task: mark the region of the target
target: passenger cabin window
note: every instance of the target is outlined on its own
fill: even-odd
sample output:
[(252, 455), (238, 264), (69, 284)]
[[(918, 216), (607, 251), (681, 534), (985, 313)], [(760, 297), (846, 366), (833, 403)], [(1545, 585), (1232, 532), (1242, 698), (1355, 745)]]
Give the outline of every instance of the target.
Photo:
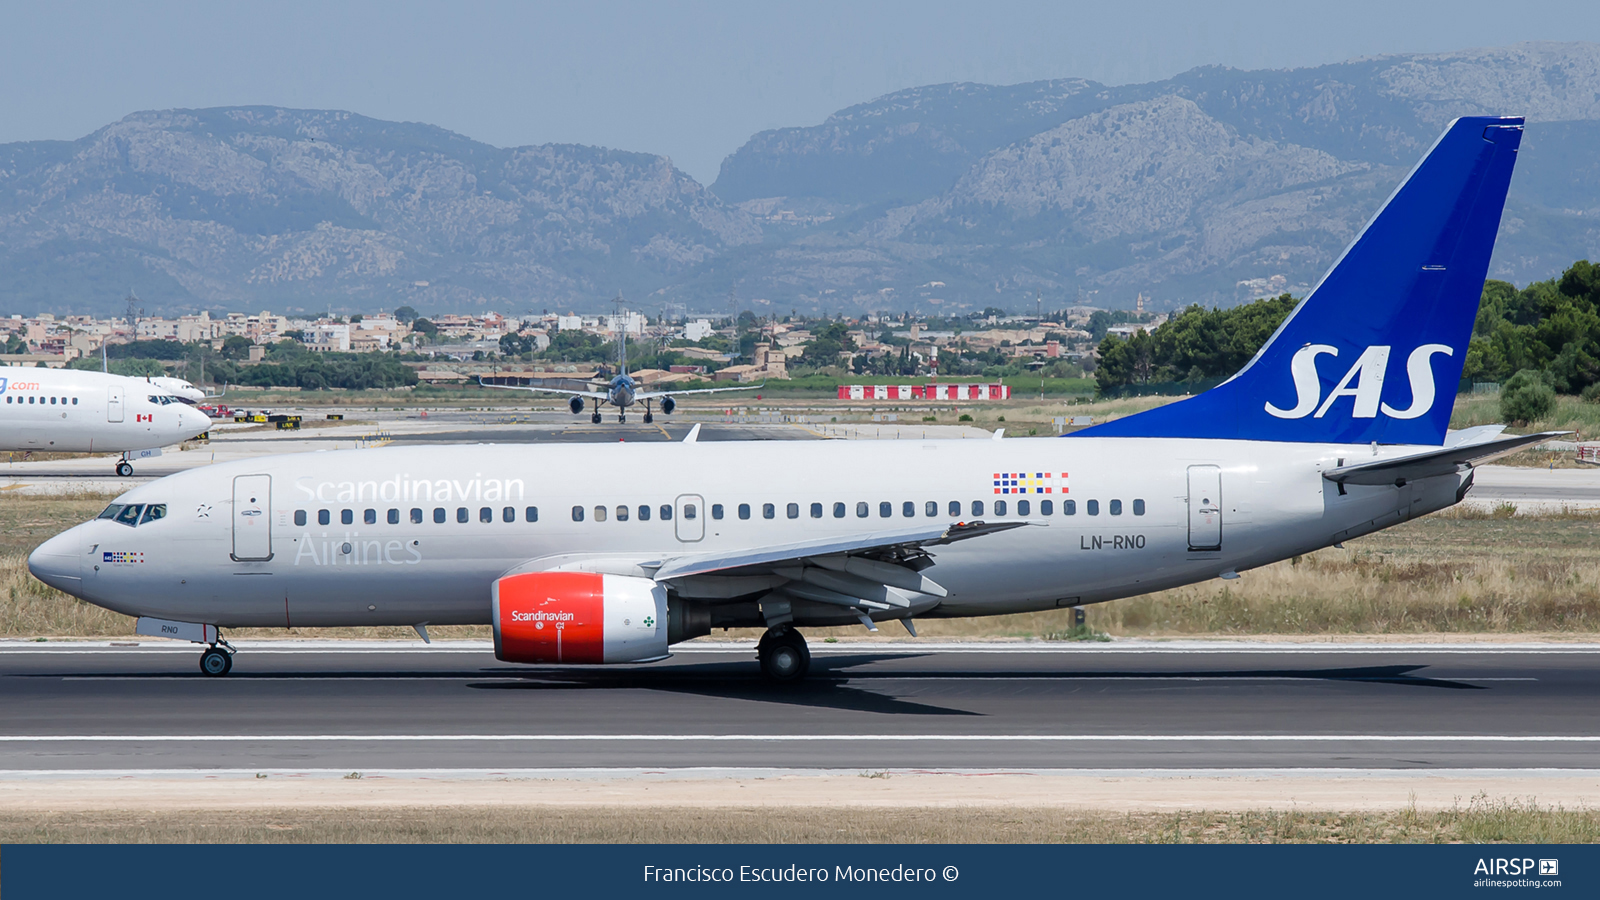
[(615, 508), (615, 517), (616, 521), (628, 521), (630, 517), (630, 510), (628, 506), (620, 505)]
[(935, 517), (938, 513), (938, 506), (937, 501), (927, 501), (925, 504), (925, 515), (928, 517)]
[(373, 525), (377, 523), (377, 510), (369, 508), (363, 511), (363, 520), (364, 524)]
[(1052, 515), (1054, 511), (1052, 500), (1047, 499), (1040, 501), (1040, 514), (1044, 516)]
[(716, 520), (721, 520), (724, 515), (724, 508), (722, 504), (712, 504), (710, 508), (712, 518)]
[(1109, 511), (1110, 515), (1117, 516), (1121, 515), (1123, 511), (1122, 501), (1119, 499), (1114, 499), (1109, 502)]
[(443, 508), (434, 508), (432, 515), (433, 521), (436, 524), (442, 524), (446, 522), (447, 518), (447, 511)]
[(994, 514), (997, 516), (1003, 516), (1007, 515), (1008, 506), (1005, 500), (993, 501)]
[(391, 508), (387, 510), (386, 520), (389, 525), (398, 525), (400, 521), (400, 510), (397, 508)]
[(869, 504), (864, 501), (859, 501), (856, 506), (856, 516), (859, 518), (866, 518), (869, 514)]
[(516, 508), (508, 506), (502, 509), (502, 521), (505, 523), (515, 523), (517, 518)]
[(307, 523), (307, 515), (305, 510), (295, 510), (293, 519), (295, 526), (305, 526)]
[(914, 517), (916, 514), (915, 503), (911, 501), (905, 501), (902, 505), (902, 515), (905, 517)]
[(639, 521), (649, 521), (651, 517), (652, 508), (648, 505), (639, 505), (637, 511)]
[(420, 508), (413, 508), (410, 510), (409, 517), (412, 524), (420, 524), (424, 522), (424, 511)]
[(833, 505), (833, 516), (836, 518), (844, 518), (846, 515), (846, 504), (842, 502), (835, 502)]
[(961, 505), (960, 501), (949, 501), (948, 506), (948, 516), (960, 518), (961, 513)]
[(673, 517), (673, 507), (669, 504), (663, 504), (659, 506), (660, 519), (663, 521), (670, 521)]
[(594, 509), (594, 520), (597, 522), (605, 522), (607, 514), (605, 506), (596, 506)]
[(1097, 516), (1099, 513), (1099, 502), (1096, 500), (1088, 500), (1086, 503), (1086, 511), (1089, 516)]
[(771, 503), (764, 503), (762, 509), (763, 519), (771, 519), (775, 518), (775, 505)]
[(317, 519), (319, 525), (327, 525), (331, 523), (331, 514), (329, 510), (325, 509), (318, 510)]
[(1031, 514), (1030, 500), (1019, 500), (1017, 503), (1017, 515), (1022, 516), (1027, 516)]
[(745, 503), (738, 504), (737, 510), (739, 519), (744, 520), (748, 520), (751, 516), (751, 508), (749, 504)]
[(810, 504), (810, 514), (811, 518), (823, 518), (823, 504), (815, 502)]
[(799, 518), (800, 512), (799, 504), (795, 503), (789, 503), (786, 507), (786, 512), (787, 518), (792, 519)]
[(482, 507), (479, 511), (479, 519), (480, 523), (489, 524), (494, 522), (494, 510), (489, 507)]
[(984, 515), (984, 501), (973, 501), (971, 505), (971, 515), (974, 517), (980, 517)]
[(697, 508), (695, 504), (685, 504), (683, 508), (683, 515), (685, 519), (694, 520), (697, 515)]
[(538, 520), (538, 509), (534, 506), (528, 506), (524, 512), (524, 521), (531, 523), (536, 523)]
[(1145, 501), (1142, 499), (1135, 499), (1132, 504), (1133, 510), (1133, 514), (1136, 516), (1144, 516), (1146, 511)]
[(879, 502), (879, 515), (883, 518), (890, 518), (893, 514), (893, 503), (886, 501)]
[(343, 509), (340, 513), (340, 518), (341, 524), (349, 525), (354, 523), (353, 510), (349, 509)]
[(579, 506), (573, 506), (571, 512), (572, 521), (577, 522), (583, 522), (585, 517), (583, 507)]
[(1069, 516), (1075, 515), (1077, 511), (1075, 500), (1068, 499), (1063, 501), (1063, 514)]

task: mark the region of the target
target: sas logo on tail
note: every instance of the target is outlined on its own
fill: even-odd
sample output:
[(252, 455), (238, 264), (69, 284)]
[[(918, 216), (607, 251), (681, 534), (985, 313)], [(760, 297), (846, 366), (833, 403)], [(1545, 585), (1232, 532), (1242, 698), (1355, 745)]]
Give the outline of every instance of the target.
[(1352, 418), (1374, 418), (1380, 410), (1387, 417), (1404, 420), (1419, 418), (1431, 409), (1437, 397), (1431, 359), (1436, 354), (1453, 355), (1452, 347), (1441, 344), (1425, 344), (1413, 350), (1407, 359), (1406, 368), (1411, 394), (1410, 406), (1398, 409), (1381, 400), (1392, 347), (1388, 346), (1369, 346), (1350, 367), (1326, 398), (1321, 395), (1322, 385), (1317, 368), (1317, 357), (1324, 355), (1338, 357), (1338, 348), (1323, 344), (1309, 344), (1297, 351), (1291, 360), (1290, 371), (1297, 394), (1296, 405), (1289, 409), (1278, 408), (1268, 401), (1264, 408), (1270, 415), (1282, 419), (1323, 418), (1340, 397), (1351, 397), (1354, 401)]

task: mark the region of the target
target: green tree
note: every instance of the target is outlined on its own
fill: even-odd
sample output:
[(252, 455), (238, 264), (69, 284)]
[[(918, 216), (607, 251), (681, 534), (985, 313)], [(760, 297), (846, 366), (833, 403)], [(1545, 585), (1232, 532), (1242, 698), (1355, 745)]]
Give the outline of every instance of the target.
[(1500, 407), (1502, 419), (1508, 423), (1523, 425), (1542, 419), (1553, 410), (1555, 402), (1555, 392), (1542, 372), (1531, 369), (1525, 369), (1516, 373), (1503, 385), (1500, 396)]
[(411, 323), (418, 317), (417, 312), (414, 308), (408, 305), (404, 305), (394, 310), (394, 316), (396, 320), (402, 323)]
[(432, 337), (438, 333), (438, 327), (428, 319), (424, 318), (417, 318), (412, 321), (412, 331), (420, 333)]

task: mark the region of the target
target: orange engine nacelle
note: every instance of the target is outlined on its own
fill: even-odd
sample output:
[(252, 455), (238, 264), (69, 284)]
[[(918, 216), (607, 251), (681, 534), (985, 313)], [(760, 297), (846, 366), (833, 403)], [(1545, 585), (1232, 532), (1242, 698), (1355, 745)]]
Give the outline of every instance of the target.
[(496, 658), (504, 661), (530, 663), (623, 663), (656, 659), (668, 655), (666, 590), (647, 578), (558, 571), (517, 574), (498, 579), (493, 588), (493, 628)]

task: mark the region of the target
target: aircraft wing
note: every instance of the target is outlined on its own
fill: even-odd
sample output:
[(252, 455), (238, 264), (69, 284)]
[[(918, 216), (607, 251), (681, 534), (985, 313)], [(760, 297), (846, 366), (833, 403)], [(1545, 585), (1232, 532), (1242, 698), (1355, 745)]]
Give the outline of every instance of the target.
[(1349, 465), (1328, 470), (1323, 473), (1324, 478), (1339, 484), (1374, 485), (1402, 484), (1416, 479), (1456, 473), (1538, 443), (1570, 433), (1553, 431), (1529, 435), (1464, 442), (1460, 444), (1409, 456)]
[(764, 382), (760, 384), (719, 388), (704, 388), (700, 389), (656, 391), (635, 393), (635, 400), (651, 399), (659, 397), (672, 396), (680, 396), (690, 394), (700, 394), (733, 391), (755, 390), (764, 387)]
[(480, 386), (491, 388), (553, 393), (586, 397), (605, 400), (610, 395), (603, 391), (590, 391), (561, 389), (538, 386), (507, 385), (489, 384), (483, 382), (480, 375), (479, 382)]

